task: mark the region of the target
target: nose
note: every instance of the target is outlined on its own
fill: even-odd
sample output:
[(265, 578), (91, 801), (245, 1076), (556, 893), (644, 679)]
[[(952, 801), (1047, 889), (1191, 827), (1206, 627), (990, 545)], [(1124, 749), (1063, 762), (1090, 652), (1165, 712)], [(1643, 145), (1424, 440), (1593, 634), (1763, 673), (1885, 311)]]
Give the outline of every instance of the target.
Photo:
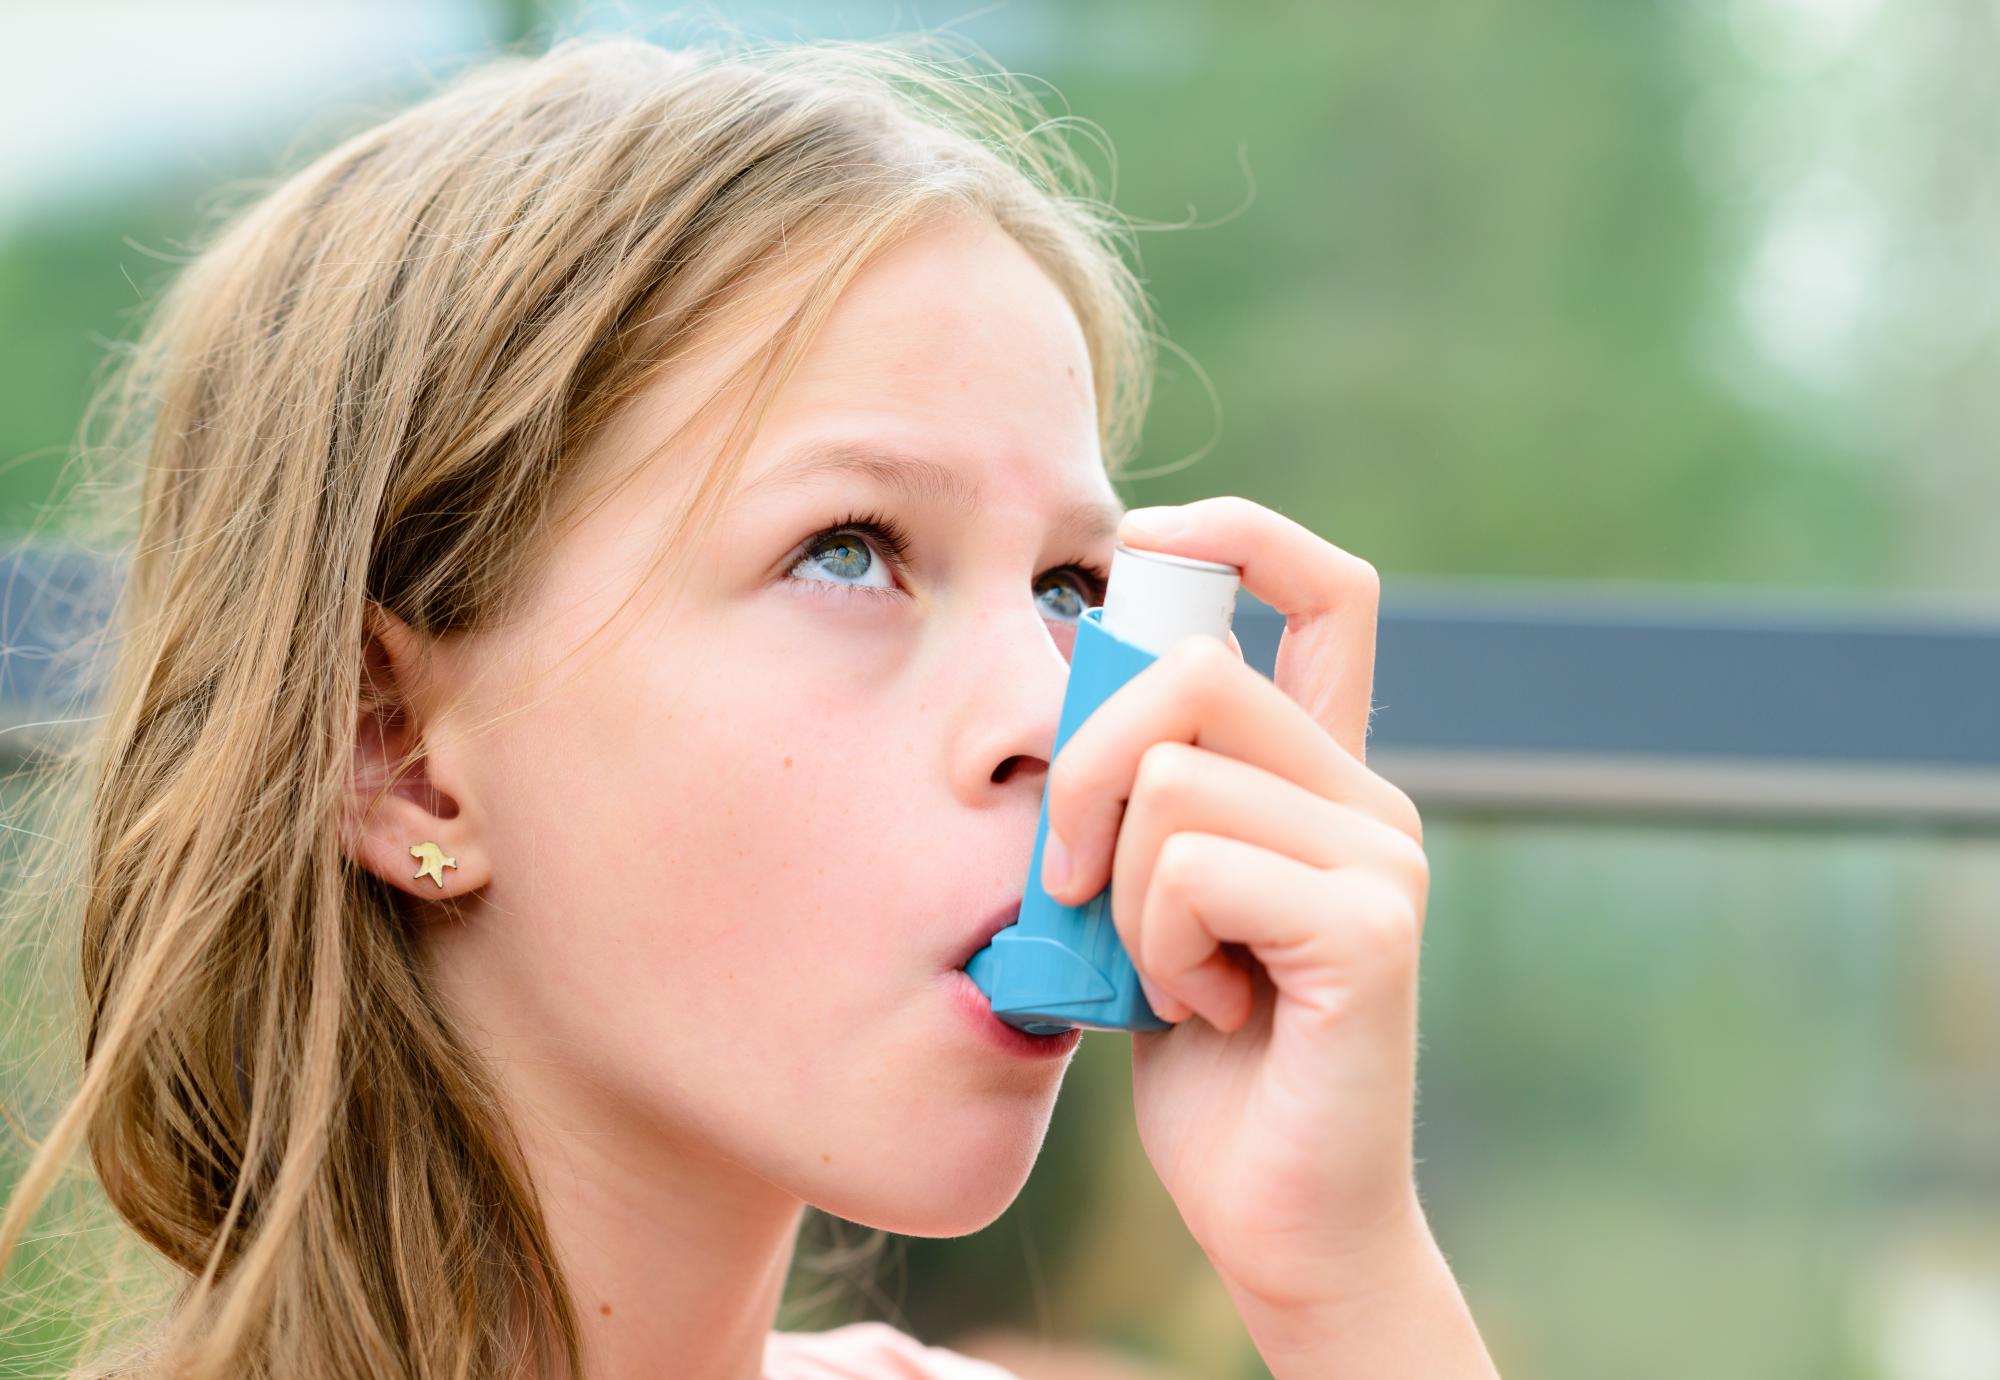
[(1036, 607), (990, 608), (969, 631), (956, 679), (964, 688), (951, 729), (950, 764), (951, 790), (966, 805), (980, 808), (1013, 791), (1039, 802), (1053, 749), (1069, 668), (1066, 633), (1057, 632)]

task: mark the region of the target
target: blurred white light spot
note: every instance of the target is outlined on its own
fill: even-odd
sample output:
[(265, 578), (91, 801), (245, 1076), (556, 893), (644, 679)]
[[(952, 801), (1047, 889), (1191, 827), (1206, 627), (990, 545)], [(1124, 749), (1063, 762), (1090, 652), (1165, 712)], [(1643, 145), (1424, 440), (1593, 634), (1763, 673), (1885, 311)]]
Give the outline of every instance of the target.
[(1804, 179), (1774, 205), (1745, 276), (1739, 300), (1758, 347), (1775, 363), (1809, 383), (1828, 387), (1839, 383), (1854, 359), (1858, 333), (1869, 307), (1880, 250), (1879, 218), (1871, 201), (1849, 180), (1821, 175)]
[(1834, 61), (1865, 38), (1881, 0), (1739, 0), (1731, 16), (1741, 50), (1753, 63), (1774, 72), (1800, 74)]
[(1885, 1276), (1879, 1288), (1876, 1356), (1886, 1380), (1989, 1380), (2000, 1373), (2000, 1268), (1952, 1268), (1939, 1261), (1922, 1263), (1912, 1260)]

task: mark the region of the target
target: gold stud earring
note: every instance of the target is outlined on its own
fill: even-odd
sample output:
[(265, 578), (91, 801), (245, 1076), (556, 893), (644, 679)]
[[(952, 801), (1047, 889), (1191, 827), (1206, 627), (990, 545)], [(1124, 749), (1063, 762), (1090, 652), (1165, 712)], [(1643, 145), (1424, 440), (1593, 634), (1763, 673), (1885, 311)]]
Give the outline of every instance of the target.
[(430, 874), (442, 890), (443, 886), (441, 867), (458, 867), (453, 857), (444, 854), (436, 842), (421, 842), (410, 847), (409, 852), (422, 861), (423, 865), (413, 876), (413, 880)]

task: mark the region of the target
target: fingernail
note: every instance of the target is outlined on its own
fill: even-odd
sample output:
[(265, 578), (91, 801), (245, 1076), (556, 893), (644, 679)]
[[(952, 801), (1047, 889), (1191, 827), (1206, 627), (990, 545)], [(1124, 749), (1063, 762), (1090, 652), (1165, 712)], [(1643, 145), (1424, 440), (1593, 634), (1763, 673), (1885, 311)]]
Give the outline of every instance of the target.
[(1168, 1019), (1165, 1013), (1168, 1008), (1169, 1002), (1149, 981), (1143, 974), (1138, 974), (1138, 979), (1147, 1002), (1154, 1014), (1162, 1019)]
[(1172, 506), (1152, 506), (1130, 510), (1121, 520), (1121, 526), (1128, 527), (1138, 535), (1154, 538), (1170, 538), (1182, 532), (1186, 526), (1186, 517), (1180, 509)]
[(1051, 830), (1045, 837), (1043, 856), (1043, 888), (1052, 895), (1068, 884), (1072, 863), (1070, 854), (1063, 840)]

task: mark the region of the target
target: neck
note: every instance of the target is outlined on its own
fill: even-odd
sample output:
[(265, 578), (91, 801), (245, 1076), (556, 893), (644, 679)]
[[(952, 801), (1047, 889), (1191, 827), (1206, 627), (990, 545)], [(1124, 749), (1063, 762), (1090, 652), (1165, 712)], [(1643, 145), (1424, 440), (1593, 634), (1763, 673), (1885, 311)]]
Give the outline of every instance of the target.
[[(577, 1314), (583, 1345), (584, 1377), (550, 1377), (546, 1380), (654, 1380), (667, 1372), (682, 1380), (762, 1380), (766, 1339), (775, 1326), (805, 1203), (706, 1143), (643, 1118), (583, 1072), (548, 1055), (547, 1042), (509, 1025), (507, 1003), (473, 1009), (463, 989), (445, 993), (461, 1025), (495, 1074)], [(449, 987), (453, 970), (444, 966), (433, 972)]]
[(803, 1211), (803, 1202), (714, 1153), (673, 1146), (598, 1123), (528, 1109), (516, 1115), (523, 1147), (580, 1320), (588, 1380), (656, 1380), (666, 1364), (682, 1380), (762, 1380), (765, 1343), (777, 1317)]

